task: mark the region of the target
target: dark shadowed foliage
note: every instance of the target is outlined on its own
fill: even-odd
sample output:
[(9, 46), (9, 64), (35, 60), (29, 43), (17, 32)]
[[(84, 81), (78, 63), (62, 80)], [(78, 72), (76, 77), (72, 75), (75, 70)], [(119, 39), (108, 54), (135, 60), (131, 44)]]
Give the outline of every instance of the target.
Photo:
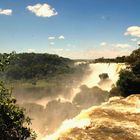
[(127, 57), (127, 65), (129, 65), (126, 70), (122, 70), (120, 73), (119, 79), (117, 83), (117, 88), (120, 89), (121, 93), (122, 96), (126, 97), (132, 94), (140, 94), (140, 48), (138, 49), (133, 51), (130, 56)]
[[(18, 107), (18, 106), (16, 103), (16, 99), (12, 97), (11, 92), (9, 89), (5, 88), (4, 84), (1, 80), (0, 82), (0, 139), (3, 140), (25, 140), (29, 138), (31, 139), (31, 140), (36, 138), (35, 135), (35, 133), (27, 126), (31, 123), (30, 118), (25, 116), (24, 111), (22, 108)], [(1, 57), (0, 62), (0, 71), (2, 71), (4, 70), (6, 65), (8, 65), (10, 60), (13, 56), (14, 55), (10, 55), (10, 56)]]

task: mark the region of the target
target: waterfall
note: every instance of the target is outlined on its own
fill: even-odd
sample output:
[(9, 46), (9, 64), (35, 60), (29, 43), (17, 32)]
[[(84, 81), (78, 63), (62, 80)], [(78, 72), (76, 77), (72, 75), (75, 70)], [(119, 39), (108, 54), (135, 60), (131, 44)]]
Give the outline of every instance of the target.
[[(97, 86), (103, 90), (111, 91), (113, 84), (114, 86), (119, 78), (119, 73), (121, 70), (126, 68), (126, 65), (123, 63), (91, 63), (93, 64), (89, 64), (89, 68), (90, 74), (87, 75), (76, 88), (73, 89), (73, 94), (71, 98), (71, 102), (72, 101), (74, 97), (75, 97), (78, 92), (80, 92), (80, 88), (82, 85), (86, 85), (87, 87), (91, 88), (95, 86)], [(98, 76), (101, 74), (107, 74), (108, 76), (108, 78), (103, 80)]]
[(70, 120), (65, 121), (59, 129), (53, 134), (42, 139), (43, 140), (118, 140), (116, 139), (123, 140), (140, 140), (140, 95), (132, 95), (126, 98), (116, 97), (111, 98), (108, 102), (106, 102), (99, 106), (95, 106), (83, 111), (77, 116), (74, 118)]
[[(111, 100), (106, 103), (105, 103), (100, 106), (94, 106), (86, 110), (82, 111), (79, 115), (72, 119), (66, 120), (63, 122), (59, 129), (58, 129), (51, 135), (45, 137), (41, 140), (79, 140), (83, 139), (84, 140), (88, 140), (88, 134), (86, 134), (85, 130), (87, 131), (85, 128), (91, 127), (92, 129), (92, 123), (97, 123), (93, 125), (98, 125), (102, 126), (101, 122), (102, 123), (108, 119), (108, 118), (102, 118), (102, 113), (105, 117), (110, 110), (110, 113), (116, 111), (115, 113), (118, 115), (116, 112), (120, 112), (120, 114), (122, 109), (124, 112), (127, 107), (122, 104), (119, 108), (119, 103), (124, 102), (126, 102), (125, 104), (127, 105), (127, 101), (129, 105), (129, 98), (128, 100), (123, 99), (119, 98), (115, 98), (115, 100)], [(80, 86), (85, 85), (89, 88), (91, 88), (95, 86), (97, 86), (104, 90), (110, 91), (110, 90), (114, 84), (115, 85), (119, 77), (119, 71), (127, 67), (123, 64), (119, 63), (120, 64), (114, 63), (97, 63), (95, 64), (89, 64), (90, 72), (90, 74), (85, 77), (77, 87), (77, 88), (74, 89), (73, 97), (77, 96), (76, 95), (80, 90)], [(134, 109), (135, 105), (132, 106), (127, 109), (130, 111), (129, 109)], [(83, 131), (85, 134), (85, 138), (81, 138)], [(106, 76), (102, 78), (98, 75), (102, 75), (102, 74)], [(89, 140), (93, 139), (91, 138), (93, 137), (89, 136)], [(97, 128), (95, 127), (97, 126), (93, 126), (93, 129)], [(111, 118), (110, 117), (110, 121), (111, 123), (111, 119), (113, 120), (113, 118)], [(95, 113), (96, 119), (94, 116), (94, 111)], [(112, 105), (112, 102), (114, 102), (114, 105)], [(97, 112), (99, 113), (99, 118), (97, 113)], [(91, 114), (93, 114), (93, 120)], [(104, 126), (105, 124), (102, 125)], [(78, 133), (77, 131), (78, 128)]]
[[(82, 85), (86, 85), (91, 88), (91, 87), (95, 86), (99, 86), (100, 87), (104, 90), (108, 90), (108, 91), (110, 90), (112, 85), (115, 84), (116, 84), (116, 82), (118, 79), (120, 70), (125, 68), (126, 67), (125, 64), (120, 63), (116, 64), (118, 63), (98, 63), (94, 64), (90, 64), (89, 66), (91, 71), (91, 74), (86, 77), (82, 83)], [(103, 85), (104, 86), (100, 85), (99, 84), (101, 80), (99, 77), (100, 73), (101, 74), (104, 73), (108, 74), (109, 78), (105, 80)], [(107, 85), (105, 84), (107, 81)]]

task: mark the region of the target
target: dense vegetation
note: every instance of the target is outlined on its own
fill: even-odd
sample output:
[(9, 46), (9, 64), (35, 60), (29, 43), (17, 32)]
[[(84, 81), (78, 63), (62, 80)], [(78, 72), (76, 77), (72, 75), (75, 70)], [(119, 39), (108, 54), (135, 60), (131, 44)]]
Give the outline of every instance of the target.
[[(60, 95), (61, 95), (65, 97), (71, 96), (72, 91), (73, 87), (77, 85), (82, 79), (86, 72), (88, 72), (88, 64), (79, 64), (77, 65), (74, 60), (71, 60), (67, 58), (60, 57), (56, 55), (46, 54), (24, 53), (20, 53), (22, 54), (15, 54), (14, 58), (7, 67), (5, 72), (1, 74), (1, 78), (6, 82), (8, 86), (13, 87), (14, 87), (13, 91), (13, 95), (16, 97), (19, 102), (23, 102), (27, 100), (29, 101), (32, 100), (37, 100), (46, 97), (54, 98)], [(9, 55), (8, 54), (1, 54), (0, 57), (4, 57)]]
[(120, 91), (118, 93), (123, 96), (126, 97), (132, 94), (140, 94), (140, 48), (138, 49), (133, 51), (130, 56), (127, 57), (126, 60), (128, 66), (127, 69), (121, 71), (120, 74), (119, 79), (117, 83), (117, 87), (113, 88), (111, 92), (111, 94), (116, 94), (116, 91)]
[[(27, 126), (31, 123), (30, 118), (26, 117), (24, 113), (24, 110), (17, 106), (16, 101), (16, 99), (12, 97), (11, 92), (9, 89), (5, 88), (4, 84), (1, 80), (0, 82), (0, 139), (3, 140), (25, 140), (29, 138), (32, 140), (33, 139), (35, 139), (35, 136), (33, 131), (29, 128)], [(9, 60), (11, 59), (12, 55), (10, 56), (6, 56), (0, 59), (0, 71), (2, 72), (5, 68), (5, 66), (9, 64)]]
[[(56, 55), (43, 54), (27, 53), (23, 53), (21, 54), (16, 54), (15, 58), (10, 64), (7, 69), (5, 73), (6, 77), (6, 78), (11, 79), (17, 80), (24, 79), (41, 79), (49, 77), (49, 78), (57, 74), (69, 73), (73, 71), (72, 66), (71, 68), (72, 63), (73, 65), (72, 60), (65, 58), (60, 57)], [(1, 56), (4, 56), (8, 54), (6, 54), (1, 54)]]
[(127, 56), (121, 56), (123, 57), (110, 58), (106, 58), (102, 57), (94, 60), (93, 62), (96, 63), (125, 63), (127, 60)]

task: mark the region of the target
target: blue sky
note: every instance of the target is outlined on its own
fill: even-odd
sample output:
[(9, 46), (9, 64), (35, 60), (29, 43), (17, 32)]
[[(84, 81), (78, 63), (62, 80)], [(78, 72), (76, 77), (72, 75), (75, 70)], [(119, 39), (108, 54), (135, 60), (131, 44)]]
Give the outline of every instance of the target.
[[(30, 52), (51, 53), (55, 53), (65, 57), (76, 58), (95, 58), (103, 56), (106, 57), (112, 57), (130, 54), (129, 53), (133, 50), (137, 48), (137, 45), (140, 41), (140, 0), (21, 0), (23, 1), (15, 0), (14, 1), (8, 0), (1, 0), (0, 3), (0, 53), (13, 51), (20, 52)], [(40, 9), (39, 11), (37, 8), (38, 6)]]

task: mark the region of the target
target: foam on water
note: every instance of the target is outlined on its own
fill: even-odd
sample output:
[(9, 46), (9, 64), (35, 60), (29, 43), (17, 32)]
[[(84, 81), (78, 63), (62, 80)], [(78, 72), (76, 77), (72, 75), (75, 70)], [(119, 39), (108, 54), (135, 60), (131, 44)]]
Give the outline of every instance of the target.
[(133, 95), (127, 98), (123, 98), (119, 97), (110, 99), (109, 101), (99, 106), (93, 107), (81, 112), (78, 116), (71, 120), (68, 120), (62, 124), (62, 125), (55, 133), (50, 136), (46, 136), (43, 140), (95, 140), (103, 140), (101, 139), (107, 140), (109, 139), (114, 140), (118, 140), (116, 139), (123, 140), (140, 140), (140, 95)]
[(120, 64), (114, 63), (97, 63), (95, 64), (90, 64), (89, 67), (90, 65), (91, 74), (87, 76), (81, 84), (84, 85), (86, 85), (91, 88), (91, 87), (95, 86), (99, 86), (100, 87), (100, 85), (98, 84), (100, 81), (99, 75), (103, 73), (107, 73), (109, 77), (110, 81), (111, 80), (109, 84), (108, 82), (106, 86), (101, 86), (101, 88), (104, 90), (108, 90), (108, 92), (111, 88), (112, 84), (116, 84), (116, 82), (118, 79), (120, 70), (125, 68), (126, 67), (125, 64), (119, 63)]

